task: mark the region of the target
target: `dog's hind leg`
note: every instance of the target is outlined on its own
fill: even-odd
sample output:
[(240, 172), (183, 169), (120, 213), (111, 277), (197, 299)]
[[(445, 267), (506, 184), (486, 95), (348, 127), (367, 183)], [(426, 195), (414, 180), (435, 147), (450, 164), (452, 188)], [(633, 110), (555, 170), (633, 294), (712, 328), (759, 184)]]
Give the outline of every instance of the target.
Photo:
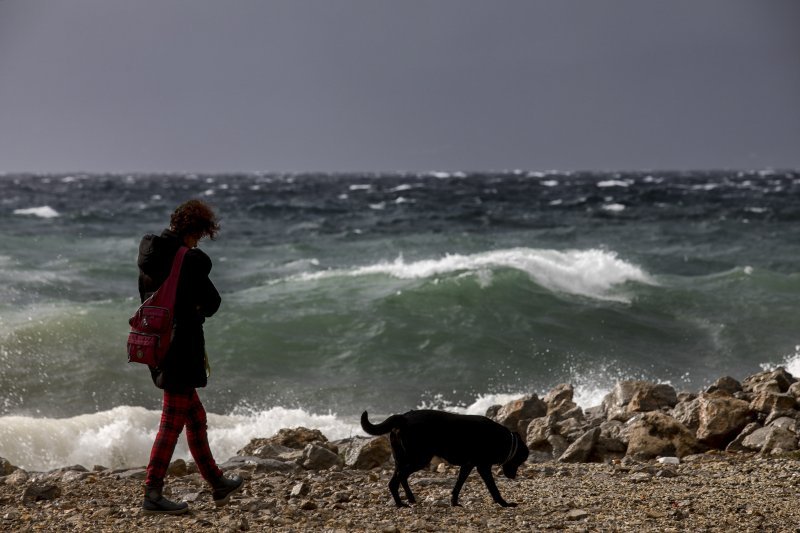
[(408, 476), (404, 476), (400, 478), (400, 482), (406, 494), (409, 504), (415, 504), (416, 500), (412, 492), (408, 483)]
[(474, 467), (471, 465), (464, 465), (460, 468), (457, 480), (452, 492), (451, 501), (451, 506), (461, 506), (458, 502), (460, 491), (469, 475)]
[(478, 472), (486, 485), (494, 501), (503, 507), (514, 507), (518, 504), (506, 502), (502, 497), (494, 481), (491, 469), (491, 465), (482, 465), (477, 467)]
[[(400, 473), (400, 469), (396, 468), (394, 473), (388, 484), (390, 492), (397, 507), (407, 507), (409, 506), (401, 501), (399, 493), (399, 487), (402, 483), (405, 490), (407, 486), (407, 479), (405, 476), (401, 481)], [(410, 492), (406, 490), (407, 496), (410, 496)], [(412, 501), (410, 497), (408, 501)]]

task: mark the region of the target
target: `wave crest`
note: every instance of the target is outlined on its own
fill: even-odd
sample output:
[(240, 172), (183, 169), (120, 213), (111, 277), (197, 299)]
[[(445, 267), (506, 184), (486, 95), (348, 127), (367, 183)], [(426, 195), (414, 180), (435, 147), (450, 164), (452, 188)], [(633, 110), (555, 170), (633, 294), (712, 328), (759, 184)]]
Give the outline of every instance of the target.
[(478, 274), (484, 281), (486, 272), (498, 268), (509, 268), (525, 272), (538, 284), (551, 291), (605, 300), (628, 301), (627, 296), (614, 292), (615, 288), (627, 282), (635, 282), (655, 285), (652, 277), (640, 267), (618, 258), (616, 253), (598, 249), (561, 251), (548, 249), (515, 248), (467, 255), (449, 254), (442, 258), (407, 262), (401, 256), (392, 262), (383, 262), (347, 270), (331, 270), (300, 275), (301, 280), (310, 280), (344, 276), (352, 277), (383, 274), (402, 279), (423, 279), (445, 274), (465, 272)]

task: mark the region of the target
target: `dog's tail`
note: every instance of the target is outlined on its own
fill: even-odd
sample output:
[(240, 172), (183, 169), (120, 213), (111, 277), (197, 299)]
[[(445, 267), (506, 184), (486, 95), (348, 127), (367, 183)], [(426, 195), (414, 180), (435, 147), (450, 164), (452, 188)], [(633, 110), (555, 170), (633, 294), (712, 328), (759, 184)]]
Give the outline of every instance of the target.
[(367, 433), (371, 435), (382, 435), (391, 432), (392, 430), (403, 426), (405, 422), (405, 417), (402, 415), (393, 415), (380, 424), (372, 424), (368, 419), (367, 411), (364, 411), (361, 416), (361, 428)]

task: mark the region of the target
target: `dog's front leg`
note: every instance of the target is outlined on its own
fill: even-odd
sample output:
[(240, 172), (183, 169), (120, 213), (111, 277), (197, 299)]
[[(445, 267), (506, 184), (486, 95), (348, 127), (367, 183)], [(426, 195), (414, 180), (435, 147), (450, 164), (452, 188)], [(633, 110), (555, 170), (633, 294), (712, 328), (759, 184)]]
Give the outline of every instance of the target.
[(452, 492), (451, 501), (451, 506), (461, 506), (458, 502), (460, 491), (473, 468), (473, 465), (462, 465), (459, 471), (458, 477), (455, 485)]
[(476, 467), (479, 473), (487, 487), (494, 501), (498, 504), (504, 507), (516, 507), (517, 503), (510, 503), (505, 501), (502, 497), (494, 481), (491, 469), (491, 465), (483, 465)]

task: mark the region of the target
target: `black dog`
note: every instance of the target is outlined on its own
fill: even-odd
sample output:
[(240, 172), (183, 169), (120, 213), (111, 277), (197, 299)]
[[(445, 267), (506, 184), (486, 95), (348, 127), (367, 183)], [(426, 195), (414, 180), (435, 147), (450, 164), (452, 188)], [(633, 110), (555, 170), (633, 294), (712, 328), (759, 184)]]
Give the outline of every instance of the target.
[(493, 464), (501, 464), (506, 478), (515, 479), (518, 467), (528, 459), (529, 451), (524, 441), (518, 434), (483, 416), (462, 415), (430, 410), (420, 410), (392, 416), (382, 423), (375, 425), (369, 422), (366, 410), (361, 417), (361, 426), (366, 433), (373, 435), (389, 434), (395, 460), (395, 471), (389, 483), (389, 489), (398, 507), (408, 506), (401, 502), (398, 488), (402, 484), (409, 503), (417, 503), (408, 485), (409, 475), (427, 466), (435, 455), (460, 468), (458, 478), (452, 492), (451, 505), (458, 506), (459, 493), (471, 470), (476, 467), (494, 501), (503, 507), (516, 506), (503, 500), (493, 478), (491, 468)]

